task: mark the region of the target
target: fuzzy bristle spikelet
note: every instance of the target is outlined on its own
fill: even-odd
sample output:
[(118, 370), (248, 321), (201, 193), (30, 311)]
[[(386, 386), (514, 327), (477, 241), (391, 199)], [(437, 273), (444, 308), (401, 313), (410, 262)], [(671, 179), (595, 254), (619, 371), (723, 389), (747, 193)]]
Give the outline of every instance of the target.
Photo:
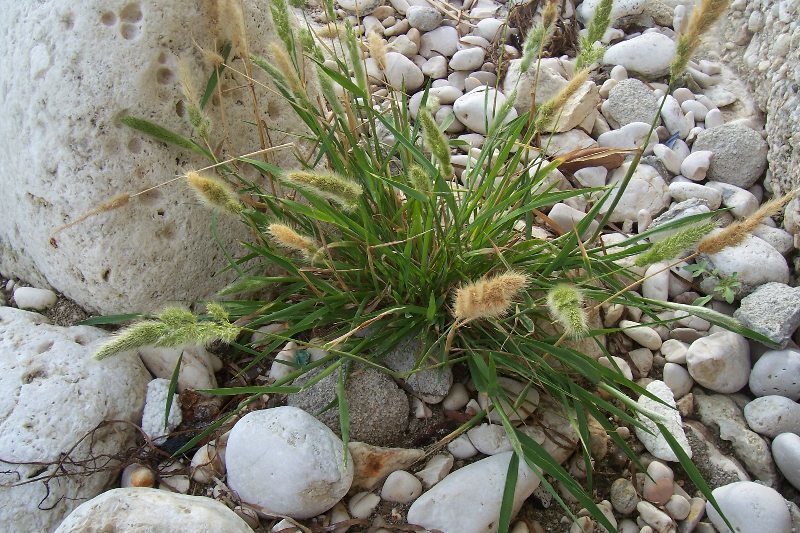
[(514, 299), (529, 283), (529, 279), (526, 275), (515, 272), (508, 272), (491, 277), (485, 277), (477, 281), (463, 286), (456, 290), (453, 313), (456, 319), (463, 320), (499, 317), (507, 313)]
[(387, 48), (385, 42), (376, 30), (372, 30), (368, 35), (368, 46), (371, 57), (375, 59), (379, 67), (382, 69), (386, 69), (386, 58)]
[(712, 222), (708, 222), (690, 226), (673, 235), (653, 244), (648, 251), (638, 256), (634, 265), (642, 267), (651, 265), (659, 262), (673, 259), (686, 252), (694, 246), (718, 225)]
[(792, 191), (781, 197), (777, 198), (765, 203), (754, 213), (748, 217), (740, 221), (736, 221), (723, 229), (707, 237), (700, 242), (698, 246), (698, 252), (705, 254), (711, 254), (716, 253), (726, 248), (739, 244), (759, 226), (765, 218), (778, 214), (784, 205), (792, 199), (796, 191)]
[(199, 99), (191, 75), (187, 60), (182, 57), (178, 66), (180, 85), (187, 102), (187, 112), (190, 124), (194, 127), (199, 137), (206, 139), (208, 138), (211, 125), (210, 119), (206, 115), (201, 108)]
[(334, 202), (345, 211), (352, 211), (356, 209), (363, 190), (358, 183), (334, 174), (316, 173), (301, 171), (295, 171), (287, 174), (284, 180), (287, 184), (303, 191), (311, 193)]
[(584, 298), (580, 290), (572, 284), (564, 283), (555, 286), (548, 291), (547, 298), (547, 302), (548, 308), (551, 314), (564, 329), (565, 333), (569, 336), (575, 338), (579, 337), (588, 330), (586, 313), (583, 307)]
[(187, 173), (187, 180), (197, 193), (200, 199), (215, 207), (234, 214), (239, 214), (243, 210), (243, 206), (238, 199), (237, 195), (229, 189), (227, 185), (219, 180), (203, 176), (196, 172), (192, 171)]
[(675, 81), (684, 71), (689, 61), (699, 47), (702, 35), (707, 32), (726, 10), (730, 4), (730, 0), (702, 0), (699, 4), (694, 7), (685, 32), (679, 35), (676, 47), (676, 55), (670, 67), (670, 79)]
[(541, 131), (544, 126), (549, 124), (553, 118), (557, 116), (558, 112), (583, 83), (587, 81), (589, 74), (589, 69), (583, 69), (575, 74), (571, 80), (556, 95), (536, 109), (536, 128)]
[(269, 45), (275, 64), (284, 76), (294, 94), (299, 96), (303, 95), (305, 91), (296, 71), (292, 64), (288, 54), (281, 46), (274, 42)]
[(418, 191), (428, 194), (431, 194), (433, 190), (433, 184), (430, 177), (420, 165), (412, 165), (409, 171), (409, 175), (408, 180), (411, 186)]
[(610, 16), (613, 4), (612, 0), (601, 0), (601, 2), (597, 5), (594, 16), (587, 29), (587, 34), (580, 39), (580, 48), (579, 53), (576, 59), (575, 69), (580, 70), (587, 67), (600, 60), (604, 52), (604, 47), (595, 45), (596, 42), (600, 41), (608, 28), (611, 22)]
[(218, 340), (228, 343), (234, 341), (241, 329), (229, 322), (228, 315), (220, 305), (212, 303), (208, 305), (208, 312), (213, 321), (200, 321), (188, 310), (176, 307), (168, 308), (156, 316), (157, 320), (150, 320), (139, 322), (117, 333), (94, 354), (95, 359), (103, 359), (116, 354), (146, 346), (173, 347), (190, 343), (197, 344), (206, 344)]
[(289, 16), (289, 12), (287, 4), (285, 0), (269, 0), (270, 10), (274, 26), (279, 37), (288, 51), (293, 49), (293, 36)]
[(423, 138), (425, 146), (429, 149), (439, 164), (442, 176), (446, 179), (453, 175), (453, 168), (451, 162), (451, 155), (447, 139), (439, 128), (433, 117), (428, 109), (420, 109), (417, 117), (420, 121), (422, 126)]
[(521, 73), (527, 72), (535, 59), (541, 56), (542, 50), (548, 43), (552, 35), (557, 14), (557, 2), (553, 0), (549, 0), (542, 13), (542, 23), (529, 31), (523, 46), (523, 50), (520, 68)]
[(244, 13), (240, 0), (218, 0), (218, 5), (217, 7), (220, 25), (222, 30), (223, 37), (231, 41), (234, 47), (238, 52), (241, 57), (245, 58), (249, 57), (249, 47), (246, 32)]
[(286, 249), (299, 252), (307, 259), (314, 257), (320, 249), (319, 245), (312, 239), (306, 236), (300, 234), (292, 228), (284, 224), (278, 223), (273, 223), (268, 226), (267, 231), (276, 245), (280, 246)]

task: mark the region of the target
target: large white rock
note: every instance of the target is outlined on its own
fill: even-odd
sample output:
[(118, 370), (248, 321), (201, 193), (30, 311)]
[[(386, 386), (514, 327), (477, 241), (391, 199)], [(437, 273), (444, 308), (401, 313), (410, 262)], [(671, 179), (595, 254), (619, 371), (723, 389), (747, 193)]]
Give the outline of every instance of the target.
[[(616, 19), (627, 16), (637, 15), (642, 13), (647, 3), (643, 0), (617, 0), (613, 2), (610, 16), (612, 25)], [(582, 22), (588, 24), (592, 19), (601, 0), (584, 0), (577, 9), (577, 13)]]
[(780, 434), (789, 432), (800, 435), (800, 404), (782, 396), (770, 395), (757, 398), (746, 404), (743, 410), (745, 418), (749, 427), (758, 433), (772, 438)]
[(623, 41), (612, 46), (607, 49), (602, 60), (605, 65), (623, 65), (627, 71), (637, 73), (648, 79), (653, 79), (667, 74), (671, 62), (675, 54), (675, 42), (665, 35), (655, 32), (649, 32), (627, 40)]
[[(418, 525), (430, 530), (437, 529), (447, 533), (493, 533), (497, 531), (501, 504), (509, 462), (513, 452), (505, 452), (481, 460), (453, 472), (416, 500), (409, 510), (407, 520), (409, 524)], [(515, 488), (513, 514), (519, 510), (522, 504), (540, 484), (539, 476), (530, 469), (524, 461), (520, 460), (517, 483)]]
[[(89, 474), (73, 464), (93, 457), (114, 456), (134, 445), (136, 434), (134, 426), (120, 423), (101, 426), (91, 439), (86, 439), (73, 449), (76, 443), (104, 421), (119, 420), (139, 424), (149, 375), (136, 354), (122, 355), (103, 361), (95, 361), (90, 356), (107, 334), (100, 329), (83, 326), (66, 328), (51, 325), (40, 315), (7, 307), (0, 307), (0, 407), (0, 494), (0, 530), (7, 526), (16, 531), (52, 531), (64, 516), (86, 499), (96, 496), (113, 480), (113, 467)], [(49, 490), (42, 481), (13, 486), (17, 481), (62, 474), (57, 463), (69, 451), (70, 459), (63, 468), (71, 475), (50, 480)], [(24, 464), (10, 464), (2, 461), (11, 461)]]
[(55, 533), (83, 533), (91, 531), (157, 531), (161, 533), (214, 533), (218, 532), (235, 533), (252, 533), (252, 529), (235, 513), (223, 504), (211, 498), (179, 494), (156, 489), (142, 488), (117, 488), (104, 493), (80, 505), (60, 524)]
[(353, 461), (349, 453), (343, 456), (343, 443), (330, 429), (307, 412), (295, 407), (285, 406), (248, 413), (235, 424), (228, 440), (225, 457), (229, 485), (245, 502), (261, 506), (269, 511), (299, 519), (311, 518), (330, 509), (348, 492), (353, 479)]
[[(668, 207), (670, 198), (668, 186), (655, 168), (644, 164), (639, 164), (635, 170), (632, 177), (619, 202), (610, 217), (610, 222), (622, 222), (626, 220), (637, 220), (637, 216), (640, 210), (645, 209), (651, 216), (655, 217)], [(607, 211), (610, 206), (612, 200), (620, 188), (631, 163), (625, 163), (611, 174), (608, 182), (615, 187), (609, 200), (601, 207), (601, 212)]]
[(691, 344), (686, 354), (688, 371), (694, 380), (701, 385), (713, 391), (723, 393), (735, 393), (748, 383), (751, 368), (749, 344), (743, 336), (732, 332), (722, 331), (698, 339)]
[[(210, 296), (232, 279), (229, 273), (214, 276), (228, 264), (211, 233), (210, 210), (198, 202), (184, 183), (173, 183), (136, 198), (122, 208), (95, 216), (50, 238), (53, 231), (122, 192), (134, 193), (210, 163), (206, 159), (152, 140), (118, 122), (125, 114), (146, 118), (184, 135), (190, 132), (178, 79), (178, 59), (186, 57), (199, 92), (211, 72), (198, 46), (209, 47), (225, 38), (214, 37), (212, 2), (184, 2), (83, 0), (76, 2), (47, 0), (39, 2), (8, 2), (4, 4), (1, 70), (16, 73), (0, 86), (4, 117), (0, 124), (0, 154), (7, 179), (0, 202), (4, 223), (0, 225), (0, 271), (40, 287), (51, 286), (88, 310), (109, 313), (150, 310), (166, 301), (201, 299)], [(236, 91), (225, 107), (227, 133), (224, 156), (243, 154), (260, 148), (258, 130), (252, 126), (253, 107), (242, 80), (237, 76), (223, 85)], [(252, 53), (270, 57), (268, 43), (277, 39), (267, 3), (245, 0), (244, 13)], [(273, 143), (281, 144), (289, 137), (282, 130), (297, 131), (298, 122), (282, 99), (264, 90), (258, 100)], [(236, 252), (240, 240), (248, 237), (247, 227), (233, 217), (219, 217), (218, 236), (229, 251)], [(212, 143), (220, 142), (223, 130), (218, 107), (212, 103), (209, 112), (213, 122)], [(289, 151), (275, 153), (278, 164), (290, 164)]]
[[(739, 481), (714, 489), (712, 494), (728, 520), (736, 532), (745, 533), (767, 532), (774, 533), (789, 533), (792, 529), (792, 520), (785, 500), (777, 491), (769, 487), (751, 481)], [(722, 533), (731, 533), (730, 529), (720, 515), (708, 501), (706, 507), (706, 512), (713, 525)]]
[(420, 68), (409, 59), (400, 53), (394, 52), (388, 52), (386, 55), (386, 67), (384, 73), (388, 84), (397, 90), (403, 89), (408, 92), (414, 91), (421, 87), (424, 82), (424, 77)]
[[(457, 119), (471, 131), (482, 134), (487, 134), (487, 126), (491, 127), (496, 114), (506, 101), (506, 97), (500, 92), (495, 89), (481, 86), (458, 98), (453, 104), (453, 110)], [(512, 108), (503, 122), (508, 122), (517, 117), (517, 111)]]
[[(691, 458), (692, 452), (683, 428), (681, 416), (677, 410), (672, 390), (664, 382), (656, 380), (647, 385), (646, 390), (665, 403), (658, 402), (643, 394), (639, 398), (637, 402), (640, 406), (662, 416), (664, 426), (672, 435), (686, 454)], [(678, 457), (661, 434), (656, 424), (644, 415), (638, 414), (638, 418), (649, 432), (637, 427), (635, 429), (638, 438), (649, 452), (658, 459), (669, 461), (678, 461)]]

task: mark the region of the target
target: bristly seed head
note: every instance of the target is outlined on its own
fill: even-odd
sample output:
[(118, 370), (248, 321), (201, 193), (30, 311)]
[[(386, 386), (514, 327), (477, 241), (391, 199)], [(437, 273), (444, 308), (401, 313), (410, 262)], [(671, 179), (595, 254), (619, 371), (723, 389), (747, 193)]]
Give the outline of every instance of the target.
[(360, 184), (335, 174), (317, 173), (302, 171), (294, 171), (288, 173), (283, 180), (287, 184), (300, 190), (308, 192), (329, 200), (335, 203), (345, 211), (355, 211), (363, 191)]
[(217, 207), (229, 213), (238, 214), (242, 212), (243, 206), (234, 192), (223, 182), (216, 179), (203, 176), (194, 171), (187, 172), (187, 180), (197, 193), (200, 199), (215, 207)]
[(685, 70), (689, 61), (699, 47), (702, 35), (707, 32), (726, 10), (730, 4), (730, 0), (702, 0), (694, 8), (687, 26), (687, 30), (678, 37), (675, 56), (670, 67), (670, 80), (674, 82)]
[(430, 150), (439, 164), (442, 176), (448, 180), (454, 173), (451, 161), (451, 155), (448, 140), (438, 126), (435, 120), (428, 109), (421, 108), (418, 113), (417, 117), (422, 126), (423, 138), (425, 146)]
[(548, 308), (553, 318), (559, 322), (567, 335), (574, 338), (578, 338), (588, 330), (586, 313), (583, 307), (584, 298), (582, 293), (574, 284), (563, 283), (555, 286), (548, 291), (547, 298), (547, 302)]
[(528, 275), (510, 271), (491, 277), (485, 277), (475, 282), (467, 284), (456, 290), (453, 313), (456, 319), (462, 320), (499, 317), (507, 313), (514, 299), (529, 283)]
[(281, 223), (273, 223), (268, 226), (267, 231), (272, 238), (275, 244), (284, 248), (301, 253), (306, 259), (310, 259), (315, 256), (320, 249), (319, 245), (312, 239), (299, 233), (289, 226)]
[(710, 232), (718, 226), (713, 222), (707, 222), (705, 223), (692, 225), (665, 239), (655, 243), (645, 252), (638, 256), (635, 262), (635, 266), (645, 267), (663, 261), (667, 261), (673, 259), (686, 252), (694, 246), (704, 237)]

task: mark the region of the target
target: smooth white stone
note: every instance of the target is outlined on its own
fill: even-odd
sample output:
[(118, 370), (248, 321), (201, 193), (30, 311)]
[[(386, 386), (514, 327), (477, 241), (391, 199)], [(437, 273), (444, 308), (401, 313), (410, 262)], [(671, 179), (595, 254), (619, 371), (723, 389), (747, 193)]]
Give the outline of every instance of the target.
[(720, 192), (722, 196), (722, 204), (726, 207), (731, 208), (730, 212), (737, 218), (745, 218), (755, 213), (759, 206), (758, 200), (753, 194), (746, 190), (736, 186), (725, 183), (714, 181), (709, 181), (705, 185)]
[(688, 371), (683, 366), (673, 363), (666, 363), (663, 370), (663, 380), (672, 391), (676, 399), (681, 398), (690, 392), (694, 382)]
[(448, 26), (442, 26), (422, 35), (420, 45), (420, 53), (423, 57), (430, 58), (436, 53), (440, 54), (448, 58), (457, 52), (459, 35), (455, 28)]
[(643, 346), (652, 350), (658, 350), (662, 344), (662, 340), (656, 331), (649, 327), (643, 326), (637, 322), (626, 320), (622, 320), (619, 325), (624, 334), (642, 346)]
[(701, 181), (706, 178), (706, 173), (711, 163), (713, 152), (706, 150), (702, 150), (693, 152), (685, 158), (681, 164), (681, 174), (692, 181)]
[(682, 106), (684, 102), (691, 101), (695, 101), (695, 96), (690, 89), (683, 87), (677, 89), (673, 92), (673, 96)]
[(248, 413), (235, 424), (228, 439), (225, 458), (228, 475), (228, 484), (244, 502), (258, 505), (269, 511), (301, 519), (313, 517), (330, 509), (348, 492), (353, 479), (353, 462), (351, 456), (344, 460), (342, 441), (326, 426), (305, 411), (294, 407), (285, 406)]
[(669, 280), (670, 272), (665, 263), (656, 263), (649, 266), (645, 272), (645, 278), (642, 284), (642, 295), (645, 297), (664, 301), (668, 300), (669, 284)]
[(177, 533), (212, 531), (230, 533), (253, 533), (252, 529), (233, 511), (220, 502), (208, 497), (183, 495), (150, 488), (135, 487), (113, 489), (81, 504), (55, 529), (55, 533), (82, 533), (100, 531), (115, 531)]
[(771, 449), (774, 460), (781, 473), (796, 489), (800, 489), (800, 436), (794, 433), (781, 433), (774, 438)]
[[(453, 105), (456, 116), (467, 128), (474, 132), (482, 134), (487, 134), (487, 127), (492, 125), (495, 115), (506, 101), (506, 97), (500, 92), (492, 88), (480, 87), (464, 95), (456, 100)], [(504, 123), (511, 121), (518, 115), (513, 107), (505, 118)]]
[[(673, 394), (671, 390), (664, 382), (656, 380), (646, 386), (646, 390), (665, 403), (657, 402), (644, 395), (640, 396), (638, 400), (639, 405), (662, 416), (666, 430), (669, 431), (687, 455), (691, 458), (692, 452), (682, 426), (681, 416), (677, 410)], [(635, 431), (638, 438), (650, 453), (659, 459), (667, 461), (677, 462), (678, 458), (656, 426), (650, 419), (641, 414), (637, 414), (638, 418), (649, 432), (636, 427)]]
[(666, 75), (675, 54), (675, 44), (673, 40), (663, 34), (651, 32), (623, 41), (608, 48), (603, 57), (603, 63), (609, 65), (623, 65), (627, 71), (637, 73), (649, 79), (660, 77)]
[(789, 432), (800, 435), (800, 404), (783, 396), (772, 395), (756, 398), (744, 406), (744, 415), (749, 427), (759, 433), (772, 438), (780, 434)]
[(678, 133), (680, 138), (684, 139), (688, 136), (689, 132), (694, 125), (694, 121), (689, 121), (683, 112), (677, 100), (669, 94), (665, 100), (660, 113), (662, 119), (665, 125), (671, 133)]
[(706, 129), (710, 129), (724, 124), (724, 119), (722, 114), (720, 110), (715, 108), (708, 111), (706, 115), (704, 120)]
[(659, 140), (657, 134), (654, 130), (648, 139), (647, 135), (650, 130), (650, 125), (639, 122), (632, 122), (616, 130), (610, 131), (599, 136), (597, 140), (600, 146), (634, 150), (640, 148), (647, 140), (647, 146), (645, 150), (645, 154), (650, 153)]
[[(562, 203), (557, 203), (551, 209), (548, 215), (553, 221), (557, 223), (564, 232), (568, 232), (572, 230), (586, 217), (585, 213), (566, 204)], [(598, 222), (593, 220), (589, 224), (588, 228), (582, 233), (582, 237), (593, 234), (599, 226)]]
[[(656, 169), (648, 165), (639, 164), (609, 219), (612, 222), (623, 222), (627, 220), (636, 220), (641, 209), (645, 209), (654, 217), (660, 214), (669, 204), (670, 199), (668, 187)], [(614, 185), (614, 195), (621, 185), (631, 163), (625, 163), (613, 172), (608, 180), (610, 185)], [(606, 213), (610, 203), (605, 203), (601, 209), (601, 213)]]
[(15, 287), (13, 295), (16, 306), (21, 309), (34, 310), (44, 310), (53, 306), (57, 300), (57, 296), (52, 290), (30, 287)]
[(349, 13), (356, 14), (361, 16), (368, 15), (384, 3), (384, 0), (336, 0), (336, 3), (343, 9)]
[(800, 351), (796, 349), (790, 349), (766, 351), (754, 364), (749, 378), (749, 387), (752, 393), (757, 396), (777, 395), (786, 397), (797, 402), (800, 397)]
[(725, 393), (732, 393), (738, 391), (747, 384), (750, 372), (750, 355), (749, 346), (745, 338), (735, 333), (726, 331), (715, 333), (697, 340), (692, 343), (687, 351), (686, 356), (688, 370), (693, 379), (703, 386), (716, 392)]
[(465, 459), (470, 458), (478, 454), (478, 451), (466, 435), (462, 434), (447, 445), (448, 450), (456, 459)]
[(453, 457), (449, 454), (440, 453), (429, 460), (426, 464), (425, 468), (415, 474), (420, 480), (426, 490), (437, 484), (449, 474), (453, 466)]
[(446, 78), (448, 70), (448, 63), (446, 58), (440, 55), (435, 55), (427, 60), (425, 64), (421, 66), (421, 70), (424, 75), (436, 80)]
[(353, 518), (360, 519), (365, 519), (370, 517), (380, 502), (381, 498), (377, 495), (370, 492), (359, 492), (351, 497), (348, 503), (348, 511)]
[(200, 447), (193, 456), (190, 465), (190, 471), (192, 479), (199, 483), (210, 483), (214, 477), (222, 478), (225, 473), (225, 469), (224, 456), (221, 449), (225, 447), (218, 446), (216, 442), (210, 442)]
[[(408, 511), (407, 523), (421, 526), (430, 530), (435, 529), (463, 533), (493, 533), (497, 531), (501, 504), (508, 467), (513, 452), (507, 452), (486, 458), (455, 471), (430, 490), (417, 499)], [(525, 500), (538, 486), (540, 482), (538, 475), (531, 471), (524, 461), (520, 461), (511, 514), (514, 516)]]
[(451, 69), (459, 71), (472, 71), (480, 67), (484, 61), (486, 52), (481, 48), (476, 47), (457, 51), (452, 57), (449, 63)]
[(670, 172), (677, 175), (681, 173), (681, 165), (684, 158), (677, 152), (662, 144), (656, 144), (653, 148), (653, 153), (664, 165)]
[(631, 360), (636, 368), (638, 369), (641, 376), (647, 376), (652, 368), (653, 364), (654, 356), (652, 351), (646, 348), (637, 348), (639, 349), (634, 349), (628, 352), (628, 356)]
[(385, 481), (381, 491), (381, 498), (386, 501), (404, 504), (412, 501), (419, 497), (422, 492), (422, 484), (419, 479), (409, 472), (403, 470), (399, 470), (391, 473)]
[(283, 361), (294, 363), (297, 353), (297, 344), (293, 341), (289, 341), (284, 347), (276, 356), (270, 368), (268, 379), (272, 382), (276, 381), (285, 377), (295, 370), (295, 367), (280, 362)]
[(424, 77), (421, 70), (416, 64), (402, 54), (395, 52), (388, 52), (386, 55), (386, 65), (384, 72), (388, 84), (392, 87), (399, 90), (403, 87), (406, 92), (411, 92), (420, 88), (424, 82)]
[[(740, 532), (760, 531), (774, 533), (789, 533), (792, 529), (792, 520), (785, 500), (778, 492), (771, 488), (754, 482), (746, 481), (739, 481), (714, 489), (712, 494), (735, 531)], [(722, 533), (732, 533), (725, 522), (709, 501), (706, 505), (706, 514), (716, 529)]]
[(681, 364), (686, 364), (686, 355), (689, 345), (676, 339), (670, 339), (662, 343), (661, 352), (667, 362)]
[(597, 360), (603, 366), (623, 375), (626, 379), (631, 380), (633, 379), (633, 375), (630, 366), (624, 359), (616, 356), (612, 356), (612, 360), (605, 356), (603, 356)]
[(490, 42), (495, 42), (502, 36), (505, 23), (503, 20), (495, 18), (486, 18), (479, 21), (474, 31), (478, 35)]
[(409, 7), (406, 13), (406, 17), (411, 27), (419, 30), (422, 32), (426, 32), (434, 30), (439, 27), (442, 21), (442, 15), (437, 8), (414, 5)]
[(687, 100), (680, 103), (681, 109), (684, 113), (693, 113), (695, 120), (704, 121), (709, 110), (701, 103), (695, 100)]

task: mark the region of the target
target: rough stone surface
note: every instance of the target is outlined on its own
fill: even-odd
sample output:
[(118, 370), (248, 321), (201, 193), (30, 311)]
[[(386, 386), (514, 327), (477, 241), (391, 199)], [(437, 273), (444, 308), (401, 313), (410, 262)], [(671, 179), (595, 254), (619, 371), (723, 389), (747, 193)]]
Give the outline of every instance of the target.
[(675, 42), (665, 35), (655, 32), (650, 32), (632, 38), (613, 45), (606, 50), (602, 62), (608, 65), (623, 65), (627, 71), (637, 73), (648, 79), (656, 78), (664, 75), (668, 72), (669, 66), (675, 54)]
[(699, 388), (695, 388), (693, 392), (696, 414), (705, 427), (712, 429), (720, 439), (731, 443), (735, 456), (742, 462), (747, 470), (757, 479), (770, 486), (777, 486), (778, 479), (775, 467), (770, 458), (768, 442), (762, 437), (754, 432), (748, 427), (741, 410), (730, 396), (718, 394), (704, 394)]
[[(346, 393), (348, 402), (350, 429), (350, 438), (375, 445), (391, 445), (403, 435), (408, 425), (409, 403), (406, 393), (397, 386), (392, 379), (377, 370), (369, 368), (354, 369), (347, 378)], [(289, 396), (287, 401), (290, 406), (298, 407), (312, 414), (339, 435), (340, 430), (339, 409), (330, 409), (321, 413), (336, 397), (336, 386), (338, 382), (339, 370), (319, 381), (309, 389)], [(301, 385), (322, 371), (315, 369), (294, 381), (295, 385)]]
[[(2, 71), (17, 73), (0, 85), (4, 114), (0, 126), (0, 153), (6, 176), (13, 176), (0, 196), (0, 209), (7, 223), (0, 225), (0, 270), (39, 287), (51, 286), (88, 310), (104, 313), (150, 311), (168, 301), (190, 301), (210, 296), (232, 279), (230, 274), (212, 276), (228, 264), (211, 234), (210, 211), (196, 200), (184, 183), (173, 183), (136, 198), (122, 208), (95, 216), (50, 238), (55, 229), (121, 193), (134, 193), (207, 164), (207, 160), (148, 138), (120, 123), (121, 116), (132, 115), (154, 121), (176, 132), (188, 134), (191, 129), (185, 116), (179, 116), (181, 94), (178, 78), (178, 59), (186, 57), (198, 88), (210, 72), (197, 45), (209, 46), (212, 40), (212, 2), (160, 2), (153, 0), (63, 2), (52, 0), (33, 4), (12, 2), (5, 5)], [(244, 89), (225, 108), (228, 140), (225, 156), (247, 153), (260, 147), (249, 98)], [(268, 43), (277, 39), (267, 3), (245, 0), (244, 13), (252, 53), (269, 57)], [(264, 90), (259, 102), (275, 145), (286, 141), (282, 130), (297, 124), (286, 102)], [(220, 216), (217, 233), (228, 250), (235, 252), (248, 230), (237, 218)], [(218, 123), (219, 108), (211, 103), (209, 114)], [(291, 159), (278, 152), (279, 163), (288, 164)], [(221, 125), (215, 125), (212, 136), (221, 138)], [(244, 84), (238, 79), (231, 82), (231, 88)]]
[(269, 511), (301, 519), (313, 517), (333, 507), (349, 491), (353, 478), (353, 463), (349, 453), (345, 464), (342, 441), (328, 428), (305, 411), (294, 407), (286, 406), (248, 413), (235, 424), (229, 436), (225, 455), (229, 486), (246, 502), (261, 506)]
[(719, 126), (701, 131), (698, 135), (693, 146), (693, 151), (708, 150), (714, 154), (706, 174), (709, 179), (726, 183), (744, 188), (749, 188), (760, 178), (766, 168), (768, 147), (766, 142), (757, 131), (741, 124), (732, 123)]
[(712, 489), (737, 481), (750, 481), (750, 477), (737, 459), (723, 454), (715, 444), (708, 429), (699, 422), (695, 421), (685, 421), (684, 426), (692, 451), (693, 462), (701, 473), (706, 481)]
[(642, 122), (651, 124), (658, 114), (658, 100), (651, 89), (642, 81), (635, 79), (627, 79), (621, 81), (610, 91), (609, 96), (602, 108), (604, 116), (608, 119), (609, 124), (616, 129), (632, 122)]
[[(800, 92), (795, 89), (800, 83), (800, 47), (790, 44), (800, 39), (800, 26), (796, 22), (799, 10), (796, 2), (776, 0), (763, 0), (759, 2), (744, 2), (740, 8), (728, 11), (718, 26), (718, 36), (710, 46), (721, 53), (724, 60), (748, 82), (758, 105), (767, 115), (766, 129), (769, 146), (768, 158), (771, 171), (773, 189), (783, 193), (800, 186), (800, 118)], [(715, 43), (725, 43), (724, 47)]]
[(359, 489), (372, 490), (393, 471), (405, 469), (424, 457), (424, 451), (419, 449), (385, 448), (374, 446), (361, 442), (350, 441), (347, 445), (353, 460), (354, 474), (351, 490)]
[(745, 405), (744, 410), (744, 415), (750, 428), (759, 433), (768, 437), (774, 437), (781, 433), (790, 432), (800, 435), (800, 404), (782, 396), (771, 395), (757, 398)]
[[(637, 220), (638, 212), (644, 208), (651, 216), (655, 217), (668, 207), (670, 198), (667, 185), (656, 169), (647, 165), (640, 164), (636, 169), (621, 198), (609, 220), (613, 222), (622, 222), (626, 220)], [(612, 193), (612, 197), (620, 187), (631, 163), (626, 163), (612, 173), (609, 179), (609, 184), (615, 185), (616, 189)], [(601, 211), (608, 210), (609, 201)]]
[(800, 325), (800, 287), (792, 287), (779, 283), (766, 283), (750, 294), (742, 299), (740, 308), (734, 313), (734, 317), (738, 319), (746, 326), (755, 331), (764, 335), (783, 347), (788, 344), (794, 332)]
[[(406, 385), (425, 402), (435, 404), (441, 402), (448, 393), (453, 381), (452, 369), (448, 366), (440, 369), (423, 370), (415, 373), (407, 378)], [(390, 352), (383, 358), (383, 362), (395, 372), (406, 373), (414, 368), (421, 353), (423, 346), (420, 339), (409, 337), (402, 341)], [(422, 366), (430, 366), (430, 362)]]
[[(506, 452), (480, 460), (453, 472), (416, 500), (408, 511), (408, 524), (420, 525), (428, 529), (437, 529), (447, 532), (476, 533), (493, 533), (497, 531), (504, 485), (512, 452)], [(540, 479), (527, 465), (524, 461), (520, 461), (518, 477), (514, 495), (513, 515), (518, 511), (524, 501), (539, 485)]]
[(49, 325), (42, 315), (0, 306), (0, 391), (0, 459), (24, 463), (13, 465), (0, 461), (0, 496), (4, 504), (0, 507), (0, 524), (13, 524), (16, 531), (52, 531), (62, 518), (86, 499), (96, 497), (113, 479), (113, 468), (86, 475), (80, 467), (67, 464), (64, 468), (73, 475), (49, 482), (49, 492), (43, 481), (8, 487), (18, 481), (59, 473), (56, 463), (67, 451), (73, 461), (80, 462), (93, 456), (116, 455), (134, 444), (136, 435), (132, 426), (120, 424), (104, 425), (94, 433), (94, 439), (87, 439), (73, 449), (76, 443), (105, 420), (124, 420), (139, 424), (149, 375), (136, 354), (121, 355), (102, 361), (93, 360), (90, 355), (107, 336), (103, 330), (85, 326), (67, 328)]
[(104, 493), (82, 504), (73, 511), (56, 530), (56, 533), (84, 533), (90, 531), (157, 531), (161, 533), (182, 533), (190, 531), (198, 533), (214, 533), (223, 531), (227, 533), (252, 533), (252, 529), (235, 513), (223, 504), (211, 498), (178, 494), (156, 489), (142, 488), (118, 488)]

